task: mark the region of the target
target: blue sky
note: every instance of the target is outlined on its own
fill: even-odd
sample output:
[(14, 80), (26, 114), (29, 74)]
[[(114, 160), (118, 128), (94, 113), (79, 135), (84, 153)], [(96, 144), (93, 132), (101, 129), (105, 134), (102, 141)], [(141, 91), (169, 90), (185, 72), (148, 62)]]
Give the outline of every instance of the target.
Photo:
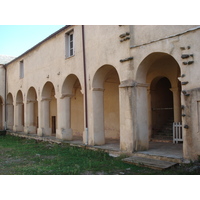
[(66, 25), (0, 25), (0, 55), (7, 55), (16, 57), (19, 56), (32, 47), (47, 37), (61, 28)]

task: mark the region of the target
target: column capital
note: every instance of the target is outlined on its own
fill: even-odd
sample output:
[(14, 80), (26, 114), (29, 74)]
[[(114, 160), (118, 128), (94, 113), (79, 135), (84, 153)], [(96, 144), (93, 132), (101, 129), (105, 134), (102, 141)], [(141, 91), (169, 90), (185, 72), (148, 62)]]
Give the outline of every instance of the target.
[(51, 99), (49, 98), (42, 98), (41, 101), (51, 101)]
[(6, 105), (13, 105), (13, 103), (6, 103)]
[(92, 91), (104, 91), (106, 89), (102, 88), (92, 88)]
[(146, 88), (150, 85), (146, 83), (139, 83), (133, 80), (129, 80), (131, 79), (127, 80), (121, 81), (121, 85), (120, 83), (119, 88), (134, 87), (146, 87)]
[(27, 104), (30, 103), (35, 103), (37, 101), (35, 100), (27, 100)]
[(75, 95), (71, 94), (61, 94), (63, 95), (59, 98), (62, 99), (63, 99), (67, 97), (71, 98)]
[(23, 102), (19, 101), (21, 102), (17, 101), (16, 104), (17, 105), (23, 105)]

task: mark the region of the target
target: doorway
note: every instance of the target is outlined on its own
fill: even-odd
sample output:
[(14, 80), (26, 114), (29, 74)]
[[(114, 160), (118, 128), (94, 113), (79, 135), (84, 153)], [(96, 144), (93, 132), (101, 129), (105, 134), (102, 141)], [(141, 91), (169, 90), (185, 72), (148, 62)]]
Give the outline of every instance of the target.
[(151, 139), (156, 139), (166, 141), (164, 140), (172, 141), (173, 139), (173, 125), (174, 119), (173, 98), (173, 94), (171, 90), (169, 89), (171, 88), (171, 84), (168, 78), (164, 77), (156, 77), (152, 82), (150, 87), (151, 97), (151, 110), (152, 126), (152, 130)]
[(52, 116), (52, 134), (56, 134), (56, 116)]

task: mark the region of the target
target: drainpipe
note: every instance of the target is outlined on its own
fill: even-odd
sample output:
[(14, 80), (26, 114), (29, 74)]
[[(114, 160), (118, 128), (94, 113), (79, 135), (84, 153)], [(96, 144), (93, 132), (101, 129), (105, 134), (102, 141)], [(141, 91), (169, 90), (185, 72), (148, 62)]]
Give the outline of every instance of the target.
[(85, 102), (85, 127), (86, 141), (86, 145), (88, 145), (88, 109), (87, 94), (87, 82), (86, 67), (86, 62), (85, 47), (85, 40), (84, 29), (84, 25), (82, 25), (82, 42), (83, 46), (82, 44), (83, 48), (83, 60), (84, 76), (84, 80), (85, 96), (84, 94)]
[(7, 130), (7, 106), (6, 108), (7, 102), (6, 94), (7, 92), (6, 93), (7, 86), (6, 88), (7, 80), (7, 69), (5, 65), (3, 65), (3, 66), (5, 70), (5, 83), (4, 87), (5, 91), (4, 90), (5, 93), (4, 94), (5, 98), (4, 103), (4, 113), (5, 111), (4, 115), (5, 119), (4, 118), (5, 122), (4, 129)]

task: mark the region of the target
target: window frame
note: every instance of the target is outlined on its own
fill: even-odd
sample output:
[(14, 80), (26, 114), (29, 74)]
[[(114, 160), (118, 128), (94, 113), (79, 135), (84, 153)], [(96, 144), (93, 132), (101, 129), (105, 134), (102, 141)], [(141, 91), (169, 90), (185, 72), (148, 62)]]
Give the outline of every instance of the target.
[(24, 78), (24, 60), (21, 60), (19, 63), (19, 78), (22, 79)]
[(74, 44), (75, 44), (74, 41), (74, 30), (71, 30), (66, 33), (65, 34), (65, 58), (69, 58), (75, 55)]

